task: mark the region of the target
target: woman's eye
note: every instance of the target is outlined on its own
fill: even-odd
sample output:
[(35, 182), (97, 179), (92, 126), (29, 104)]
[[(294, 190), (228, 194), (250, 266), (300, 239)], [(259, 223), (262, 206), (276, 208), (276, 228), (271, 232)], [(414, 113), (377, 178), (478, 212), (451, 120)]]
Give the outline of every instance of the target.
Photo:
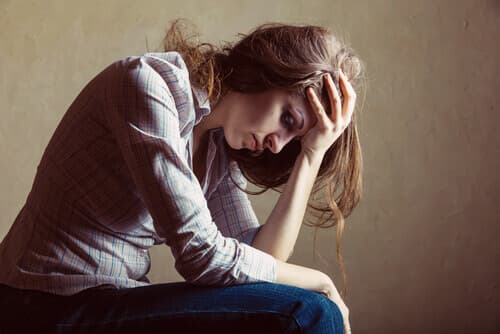
[(295, 120), (289, 111), (285, 111), (282, 115), (282, 121), (287, 129), (293, 129), (294, 123), (295, 125)]

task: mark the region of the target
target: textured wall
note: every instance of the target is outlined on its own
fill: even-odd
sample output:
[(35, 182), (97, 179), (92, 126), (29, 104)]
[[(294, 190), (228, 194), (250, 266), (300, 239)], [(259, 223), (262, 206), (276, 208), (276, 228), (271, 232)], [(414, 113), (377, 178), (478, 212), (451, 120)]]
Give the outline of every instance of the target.
[[(322, 24), (332, 27), (345, 35), (367, 64), (369, 87), (359, 124), (364, 160), (364, 194), (361, 204), (348, 219), (342, 248), (349, 280), (347, 304), (351, 312), (351, 323), (354, 333), (456, 333), (473, 332), (492, 333), (500, 329), (496, 308), (500, 306), (499, 278), (500, 248), (497, 241), (498, 219), (500, 136), (499, 95), (500, 0), (415, 1), (405, 0), (311, 1), (134, 1), (0, 0), (0, 211), (0, 239), (4, 236), (26, 198), (41, 154), (63, 113), (87, 81), (109, 63), (121, 57), (143, 53), (157, 47), (167, 22), (178, 16), (192, 18), (207, 41), (233, 40), (238, 32), (246, 32), (255, 25), (267, 21)], [(340, 291), (342, 282), (335, 260), (335, 231), (319, 231), (318, 247), (326, 263), (312, 260), (312, 229), (303, 226), (298, 244), (290, 262), (317, 268), (330, 274)], [(153, 251), (154, 265), (150, 276), (156, 283), (181, 280), (175, 271), (168, 247), (156, 247)], [(268, 194), (252, 199), (261, 222), (265, 220), (277, 195)]]

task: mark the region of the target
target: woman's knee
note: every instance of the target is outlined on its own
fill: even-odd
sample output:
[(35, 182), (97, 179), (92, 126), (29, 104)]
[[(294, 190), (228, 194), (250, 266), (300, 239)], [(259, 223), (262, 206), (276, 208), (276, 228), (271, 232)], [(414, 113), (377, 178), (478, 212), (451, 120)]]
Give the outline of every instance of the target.
[(304, 331), (304, 333), (343, 333), (343, 321), (341, 312), (337, 304), (336, 304), (327, 297), (318, 292), (297, 288), (297, 299), (299, 307), (296, 308), (293, 316), (298, 324)]

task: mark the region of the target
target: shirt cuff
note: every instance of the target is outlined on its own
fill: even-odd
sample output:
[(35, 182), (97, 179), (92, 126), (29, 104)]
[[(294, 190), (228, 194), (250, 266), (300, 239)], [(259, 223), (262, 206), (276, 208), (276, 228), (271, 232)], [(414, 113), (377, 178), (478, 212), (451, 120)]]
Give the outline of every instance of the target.
[(277, 276), (277, 263), (275, 258), (271, 255), (261, 250), (248, 245), (244, 243), (240, 243), (241, 247), (245, 253), (245, 256), (241, 257), (245, 260), (241, 265), (246, 268), (253, 269), (247, 271), (248, 273), (246, 283), (250, 283), (265, 282), (275, 283), (277, 279), (276, 274)]

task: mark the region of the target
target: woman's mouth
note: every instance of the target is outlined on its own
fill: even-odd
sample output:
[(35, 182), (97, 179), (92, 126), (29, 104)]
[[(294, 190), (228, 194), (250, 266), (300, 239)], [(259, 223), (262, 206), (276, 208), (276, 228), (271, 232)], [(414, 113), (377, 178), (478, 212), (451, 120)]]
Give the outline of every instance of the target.
[(256, 150), (258, 145), (257, 140), (255, 137), (255, 135), (252, 135), (253, 141), (252, 146), (252, 150)]

